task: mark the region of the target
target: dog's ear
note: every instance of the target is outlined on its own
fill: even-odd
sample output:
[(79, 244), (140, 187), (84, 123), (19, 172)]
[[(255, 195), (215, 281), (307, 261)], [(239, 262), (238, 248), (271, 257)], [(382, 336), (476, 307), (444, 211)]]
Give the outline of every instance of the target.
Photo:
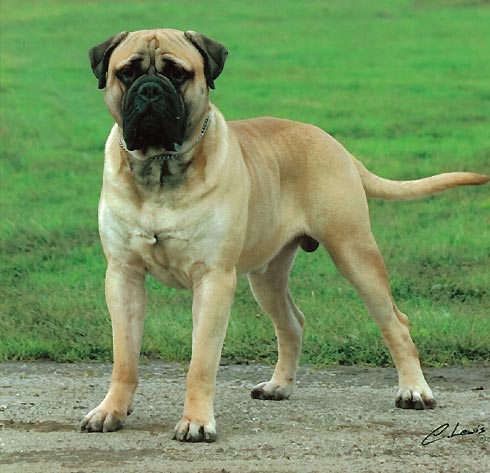
[(99, 81), (98, 86), (99, 90), (105, 88), (106, 84), (106, 78), (110, 57), (115, 48), (124, 40), (129, 33), (127, 32), (122, 32), (117, 34), (100, 44), (90, 49), (89, 56), (93, 73)]
[(223, 70), (224, 64), (228, 54), (228, 50), (222, 45), (210, 39), (203, 34), (192, 31), (186, 31), (184, 34), (187, 39), (195, 46), (203, 57), (204, 61), (204, 68), (207, 84), (211, 89), (215, 89), (214, 81), (220, 74)]

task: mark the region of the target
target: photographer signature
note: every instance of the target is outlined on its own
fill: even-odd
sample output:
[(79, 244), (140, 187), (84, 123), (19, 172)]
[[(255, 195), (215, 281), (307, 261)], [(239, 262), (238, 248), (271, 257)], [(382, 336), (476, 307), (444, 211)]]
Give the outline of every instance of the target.
[(451, 427), (449, 423), (444, 423), (432, 431), (422, 440), (421, 444), (425, 446), (441, 440), (472, 435), (478, 435), (480, 442), (485, 442), (486, 438), (485, 433), (486, 431), (484, 425), (478, 424), (476, 428), (472, 429), (462, 429), (458, 431), (459, 427), (459, 423), (456, 423), (454, 427), (451, 432)]

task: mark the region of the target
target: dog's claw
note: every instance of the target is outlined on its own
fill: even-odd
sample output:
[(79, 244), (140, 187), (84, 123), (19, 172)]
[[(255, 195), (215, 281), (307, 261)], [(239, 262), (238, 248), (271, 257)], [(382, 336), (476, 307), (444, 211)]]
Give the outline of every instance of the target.
[(174, 432), (173, 439), (183, 442), (203, 442), (210, 443), (216, 441), (217, 435), (214, 420), (204, 425), (188, 420), (190, 419), (183, 418), (177, 425)]
[(251, 392), (251, 396), (253, 399), (268, 400), (274, 400), (278, 401), (288, 399), (292, 391), (293, 384), (292, 383), (285, 386), (270, 381), (268, 382), (264, 382), (257, 385), (253, 388)]
[(83, 420), (81, 424), (81, 431), (90, 433), (95, 432), (112, 432), (122, 428), (127, 415), (131, 414), (132, 409), (120, 411), (115, 409), (111, 410), (107, 409), (101, 405), (88, 413)]
[(430, 390), (427, 392), (422, 392), (414, 390), (404, 390), (399, 392), (396, 398), (395, 403), (396, 407), (403, 409), (409, 409), (422, 410), (433, 409), (436, 407), (437, 403)]

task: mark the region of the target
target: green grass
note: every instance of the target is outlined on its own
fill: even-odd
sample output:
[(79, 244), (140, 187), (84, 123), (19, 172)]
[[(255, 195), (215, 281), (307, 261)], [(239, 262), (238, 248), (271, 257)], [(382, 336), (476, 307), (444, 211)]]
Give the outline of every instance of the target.
[[(228, 46), (230, 57), (211, 97), (229, 119), (266, 115), (280, 116), (315, 123), (331, 133), (376, 173), (399, 180), (452, 170), (472, 170), (490, 173), (490, 68), (489, 3), (484, 1), (297, 1), (200, 2), (194, 1), (29, 1), (2, 0), (0, 7), (0, 110), (0, 254), (0, 360), (48, 358), (61, 361), (104, 360), (111, 358), (111, 330), (103, 295), (104, 261), (97, 233), (97, 203), (101, 180), (104, 141), (112, 123), (88, 64), (87, 49), (119, 31), (153, 27), (171, 27), (201, 31)], [(437, 197), (411, 203), (371, 202), (373, 229), (389, 267), (395, 298), (400, 308), (410, 316), (413, 335), (425, 364), (435, 365), (490, 360), (490, 191), (488, 187), (458, 189)], [(325, 252), (300, 254), (290, 280), (296, 300), (307, 316), (303, 362), (321, 364), (337, 363), (390, 364), (378, 331), (351, 287), (339, 277)], [(162, 287), (149, 279), (150, 300), (143, 349), (143, 355), (184, 361), (190, 357), (191, 294)], [(269, 319), (259, 310), (248, 291), (246, 281), (240, 281), (223, 354), (230, 361), (258, 360), (272, 362), (275, 358), (275, 338)]]

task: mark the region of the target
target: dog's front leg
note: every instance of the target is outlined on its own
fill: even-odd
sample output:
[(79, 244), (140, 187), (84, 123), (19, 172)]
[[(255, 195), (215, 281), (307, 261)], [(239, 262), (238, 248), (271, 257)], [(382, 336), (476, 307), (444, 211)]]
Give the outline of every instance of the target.
[(180, 441), (199, 442), (212, 442), (216, 440), (216, 425), (214, 417), (213, 406), (216, 379), (222, 346), (225, 336), (236, 283), (236, 273), (234, 269), (229, 271), (217, 270), (209, 272), (194, 285), (193, 292), (193, 333), (192, 356), (187, 377), (186, 393), (183, 417), (175, 428), (174, 438)]
[(131, 408), (134, 393), (138, 380), (138, 362), (141, 346), (144, 316), (146, 301), (146, 292), (144, 282), (144, 274), (136, 271), (127, 266), (122, 266), (113, 262), (109, 262), (106, 275), (106, 299), (112, 322), (114, 362), (110, 387), (107, 394), (101, 404), (86, 415), (81, 426), (82, 430), (90, 432), (105, 432), (118, 430), (123, 424)]

